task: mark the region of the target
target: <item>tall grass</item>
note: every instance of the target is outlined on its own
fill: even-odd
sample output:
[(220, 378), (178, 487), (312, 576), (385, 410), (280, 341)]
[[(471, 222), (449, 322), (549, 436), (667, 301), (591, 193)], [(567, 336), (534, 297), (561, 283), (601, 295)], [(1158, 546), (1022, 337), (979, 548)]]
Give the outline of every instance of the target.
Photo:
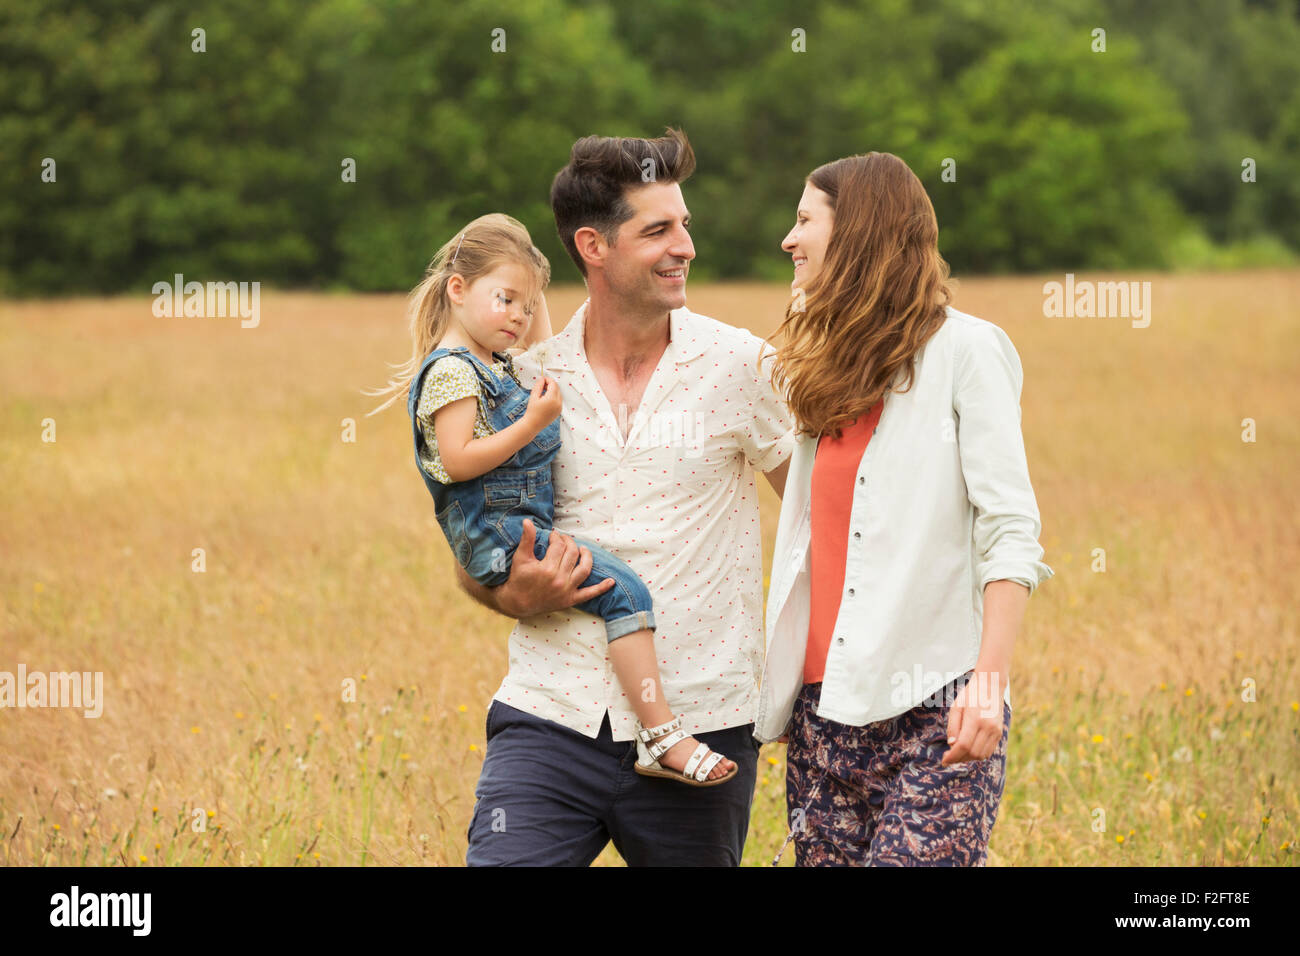
[[(484, 711), (506, 668), (507, 621), (473, 604), (456, 589), (450, 556), (414, 467), (408, 424), (400, 407), (373, 419), (360, 389), (384, 381), (385, 364), (405, 357), (400, 297), (266, 294), (255, 330), (230, 319), (154, 319), (147, 298), (0, 304), (0, 669), (103, 671), (106, 702), (99, 720), (65, 709), (0, 710), (0, 858), (13, 865), (377, 865), (461, 863), (484, 744)], [(1300, 677), (1295, 594), (1300, 547), (1294, 484), (1300, 461), (1298, 271), (1154, 277), (1152, 326), (1136, 330), (1124, 319), (1044, 319), (1040, 278), (965, 281), (955, 305), (1004, 326), (1024, 361), (1023, 425), (1053, 578), (1034, 596), (1015, 651), (1007, 787), (991, 845), (990, 864), (1293, 864), (1300, 809)], [(694, 309), (765, 334), (774, 328), (785, 295), (782, 286), (708, 285), (689, 290)], [(784, 747), (764, 747), (745, 863), (767, 864), (784, 838)], [(761, 487), (765, 551), (772, 545), (779, 502)], [(558, 326), (582, 300), (571, 287), (551, 296)], [(1242, 419), (1255, 419), (1258, 440), (1242, 442)], [(43, 420), (54, 419), (57, 441), (42, 442)], [(356, 421), (356, 442), (343, 441), (344, 418)]]

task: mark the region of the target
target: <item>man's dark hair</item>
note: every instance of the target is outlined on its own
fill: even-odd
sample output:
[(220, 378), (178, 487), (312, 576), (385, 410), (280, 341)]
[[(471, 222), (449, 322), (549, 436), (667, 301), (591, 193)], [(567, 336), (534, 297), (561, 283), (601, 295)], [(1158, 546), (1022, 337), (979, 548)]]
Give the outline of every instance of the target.
[(551, 189), (550, 200), (560, 240), (585, 278), (587, 270), (574, 242), (574, 232), (583, 227), (595, 228), (613, 246), (620, 225), (632, 217), (633, 210), (625, 198), (625, 190), (653, 182), (682, 183), (694, 172), (695, 156), (686, 135), (680, 130), (668, 128), (665, 136), (653, 139), (626, 137), (586, 136), (574, 143), (568, 164), (556, 174)]

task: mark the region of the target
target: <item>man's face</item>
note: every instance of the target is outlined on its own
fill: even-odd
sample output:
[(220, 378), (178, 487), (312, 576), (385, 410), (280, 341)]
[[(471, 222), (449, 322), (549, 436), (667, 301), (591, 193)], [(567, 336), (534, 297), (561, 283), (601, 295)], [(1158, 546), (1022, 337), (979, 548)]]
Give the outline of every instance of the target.
[(688, 228), (691, 218), (677, 183), (650, 183), (627, 188), (623, 196), (635, 212), (632, 218), (620, 226), (615, 245), (608, 246), (604, 265), (606, 282), (614, 295), (629, 311), (670, 311), (684, 306), (686, 277), (695, 252)]

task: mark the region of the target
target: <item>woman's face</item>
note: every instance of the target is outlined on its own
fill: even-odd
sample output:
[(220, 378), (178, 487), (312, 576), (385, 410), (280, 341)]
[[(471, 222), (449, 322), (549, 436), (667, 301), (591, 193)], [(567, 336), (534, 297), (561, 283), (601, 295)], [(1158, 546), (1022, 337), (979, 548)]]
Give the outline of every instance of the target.
[(805, 188), (797, 209), (796, 224), (782, 242), (782, 249), (792, 254), (794, 265), (792, 288), (805, 287), (822, 265), (832, 229), (834, 214), (827, 194), (808, 182)]

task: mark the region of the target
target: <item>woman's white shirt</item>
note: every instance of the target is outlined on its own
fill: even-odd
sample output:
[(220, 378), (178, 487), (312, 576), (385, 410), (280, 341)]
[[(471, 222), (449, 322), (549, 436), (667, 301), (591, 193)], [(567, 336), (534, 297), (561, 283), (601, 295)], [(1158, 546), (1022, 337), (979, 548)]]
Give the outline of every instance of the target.
[[(917, 356), (912, 386), (905, 392), (887, 392), (878, 426), (865, 450), (854, 484), (841, 605), (828, 652), (818, 716), (856, 727), (903, 714), (975, 666), (980, 650), (984, 585), (995, 580), (1013, 580), (1033, 591), (1054, 572), (1042, 560), (1039, 513), (1029, 477), (1020, 424), (1021, 362), (1008, 336), (994, 324), (948, 307), (947, 318)], [(766, 609), (766, 656), (754, 733), (765, 742), (785, 733), (802, 680), (810, 610), (809, 552), (811, 523), (811, 479), (817, 439), (799, 434), (785, 485)]]

